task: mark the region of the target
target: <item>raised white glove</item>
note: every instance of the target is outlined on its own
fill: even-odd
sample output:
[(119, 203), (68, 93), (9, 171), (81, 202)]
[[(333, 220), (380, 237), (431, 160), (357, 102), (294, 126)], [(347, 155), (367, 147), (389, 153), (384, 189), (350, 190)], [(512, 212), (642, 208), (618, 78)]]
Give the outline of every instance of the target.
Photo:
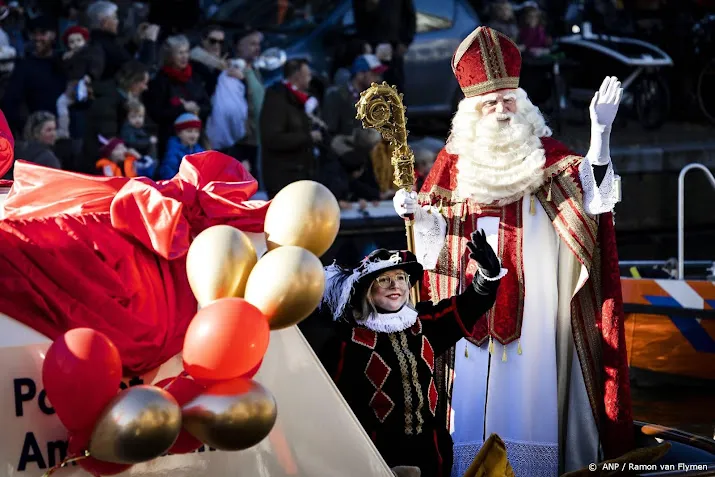
[(417, 193), (413, 191), (409, 192), (403, 189), (399, 189), (393, 198), (393, 206), (397, 214), (403, 217), (417, 214), (421, 209), (417, 201)]
[(586, 157), (592, 165), (607, 165), (610, 161), (610, 136), (612, 125), (616, 116), (622, 95), (622, 90), (620, 81), (615, 77), (606, 77), (603, 82), (599, 90), (595, 93), (590, 105), (591, 131), (591, 142), (589, 150)]

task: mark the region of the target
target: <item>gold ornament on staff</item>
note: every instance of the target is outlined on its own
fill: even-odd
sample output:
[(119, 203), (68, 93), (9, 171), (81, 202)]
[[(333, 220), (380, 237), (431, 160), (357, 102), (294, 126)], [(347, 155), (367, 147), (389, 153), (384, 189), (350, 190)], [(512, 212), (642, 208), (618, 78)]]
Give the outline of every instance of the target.
[[(371, 87), (361, 93), (359, 101), (356, 105), (357, 111), (357, 119), (361, 121), (364, 128), (372, 128), (378, 131), (393, 147), (391, 162), (394, 168), (394, 185), (409, 192), (413, 191), (414, 181), (414, 154), (407, 142), (408, 132), (406, 125), (405, 107), (402, 100), (403, 95), (397, 91), (396, 87), (383, 82), (382, 84), (372, 83)], [(414, 216), (410, 215), (405, 218), (405, 224), (407, 240), (407, 247), (410, 252), (415, 253), (414, 230)], [(413, 305), (417, 304), (419, 295), (419, 283), (411, 289), (411, 298)]]

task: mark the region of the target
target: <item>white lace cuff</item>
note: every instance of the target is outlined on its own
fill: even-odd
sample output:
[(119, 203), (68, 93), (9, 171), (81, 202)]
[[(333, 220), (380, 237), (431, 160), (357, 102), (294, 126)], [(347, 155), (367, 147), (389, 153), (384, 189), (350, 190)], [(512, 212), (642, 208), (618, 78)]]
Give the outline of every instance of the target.
[(508, 271), (507, 269), (502, 268), (501, 267), (500, 272), (497, 276), (493, 277), (488, 277), (488, 276), (484, 274), (483, 270), (480, 267), (478, 270), (479, 275), (483, 277), (486, 281), (497, 281), (507, 275)]
[(599, 187), (594, 176), (593, 167), (588, 158), (584, 158), (579, 167), (579, 176), (584, 192), (583, 199), (585, 211), (590, 215), (598, 215), (612, 211), (616, 203), (620, 202), (620, 177), (614, 173), (612, 162), (608, 162), (607, 171)]
[[(439, 213), (435, 207), (423, 206), (415, 215), (415, 222), (414, 227), (416, 255), (418, 262), (422, 265), (425, 270), (433, 270), (436, 266), (439, 255), (445, 243), (447, 226), (446, 221), (443, 216)], [(426, 212), (431, 208), (431, 213)]]

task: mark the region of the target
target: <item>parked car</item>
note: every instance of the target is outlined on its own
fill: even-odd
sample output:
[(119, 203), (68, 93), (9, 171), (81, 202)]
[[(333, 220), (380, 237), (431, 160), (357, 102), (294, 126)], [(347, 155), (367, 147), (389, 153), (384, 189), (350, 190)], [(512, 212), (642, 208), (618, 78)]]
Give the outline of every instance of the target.
[[(309, 60), (317, 80), (325, 87), (332, 82), (336, 56), (340, 48), (356, 37), (351, 0), (332, 0), (312, 1), (304, 8), (299, 8), (294, 5), (282, 11), (276, 1), (231, 0), (221, 5), (209, 21), (225, 28), (229, 37), (246, 23), (265, 32), (264, 49), (276, 48), (284, 51), (287, 59), (296, 58), (305, 58)], [(414, 0), (417, 16), (417, 34), (405, 58), (405, 73), (406, 81), (404, 95), (405, 102), (409, 107), (410, 118), (427, 117), (450, 117), (462, 95), (451, 69), (451, 57), (461, 41), (480, 24), (479, 17), (467, 0)], [(268, 84), (280, 79), (280, 69), (263, 74)]]

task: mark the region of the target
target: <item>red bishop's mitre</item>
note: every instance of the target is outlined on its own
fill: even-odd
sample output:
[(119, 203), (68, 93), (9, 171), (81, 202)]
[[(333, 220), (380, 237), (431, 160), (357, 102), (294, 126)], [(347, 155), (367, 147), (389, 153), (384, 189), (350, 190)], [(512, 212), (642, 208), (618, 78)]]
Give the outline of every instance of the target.
[(521, 64), (521, 54), (516, 44), (505, 35), (488, 27), (480, 26), (464, 39), (455, 52), (452, 59), (452, 69), (462, 90), (466, 97), (472, 97), (486, 94), (505, 89), (518, 89)]

